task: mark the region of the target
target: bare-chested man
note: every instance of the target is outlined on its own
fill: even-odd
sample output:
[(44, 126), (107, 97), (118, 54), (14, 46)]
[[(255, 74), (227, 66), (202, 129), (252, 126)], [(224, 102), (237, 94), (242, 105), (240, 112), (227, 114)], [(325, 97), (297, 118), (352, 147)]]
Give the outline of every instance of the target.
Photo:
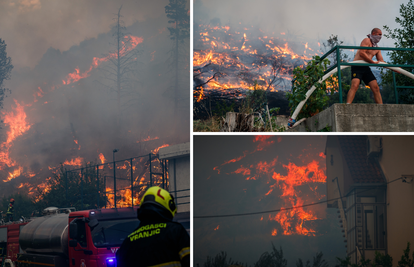
[[(369, 86), (373, 93), (375, 102), (379, 104), (383, 103), (378, 84), (375, 77), (372, 72), (369, 66), (351, 66), (351, 72), (352, 76), (351, 87), (347, 95), (347, 104), (352, 103), (361, 81), (362, 80), (365, 84)], [(382, 55), (380, 50), (361, 50), (363, 49), (357, 51), (354, 60), (363, 60), (369, 63), (376, 64), (380, 62), (384, 62)], [(371, 34), (361, 42), (360, 46), (371, 47), (378, 47), (377, 43), (379, 42), (382, 36), (382, 32), (379, 28), (374, 28), (371, 32)], [(376, 56), (377, 61), (373, 61), (372, 58)]]

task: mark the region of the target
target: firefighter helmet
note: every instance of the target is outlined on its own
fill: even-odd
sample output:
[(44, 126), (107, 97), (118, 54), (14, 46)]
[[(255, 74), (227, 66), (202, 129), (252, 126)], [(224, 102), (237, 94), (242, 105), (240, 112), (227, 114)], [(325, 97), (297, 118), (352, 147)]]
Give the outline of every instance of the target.
[(141, 202), (141, 206), (151, 203), (159, 206), (169, 211), (172, 215), (174, 217), (177, 210), (176, 204), (175, 204), (173, 195), (168, 192), (168, 191), (157, 186), (154, 186), (149, 188), (143, 196)]
[(10, 202), (14, 202), (16, 201), (12, 198), (11, 197)]

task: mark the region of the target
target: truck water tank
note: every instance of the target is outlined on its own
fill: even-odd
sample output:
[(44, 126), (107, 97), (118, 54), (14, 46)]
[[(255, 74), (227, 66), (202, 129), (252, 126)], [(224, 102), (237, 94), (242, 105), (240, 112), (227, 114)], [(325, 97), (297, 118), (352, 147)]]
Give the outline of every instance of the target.
[(19, 243), (22, 250), (27, 253), (51, 254), (58, 255), (68, 255), (68, 214), (57, 214), (55, 215), (40, 217), (35, 219), (29, 223), (21, 230), (19, 238)]

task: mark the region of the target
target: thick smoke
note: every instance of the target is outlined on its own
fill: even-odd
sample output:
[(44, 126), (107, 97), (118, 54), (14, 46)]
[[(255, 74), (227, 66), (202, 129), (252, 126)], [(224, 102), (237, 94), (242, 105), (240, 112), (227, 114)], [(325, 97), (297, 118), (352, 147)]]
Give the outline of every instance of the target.
[[(298, 166), (306, 166), (310, 161), (317, 160), (321, 169), (325, 170), (325, 160), (323, 156), (326, 141), (325, 137), (286, 136), (280, 137), (270, 137), (266, 146), (258, 147), (256, 142), (252, 142), (253, 136), (196, 136), (194, 140), (194, 216), (200, 216), (244, 213), (265, 211), (286, 207), (282, 195), (285, 192), (276, 186), (270, 194), (265, 195), (276, 181), (269, 178), (268, 174), (262, 173), (249, 181), (242, 173), (234, 173), (234, 169), (238, 168), (242, 165), (252, 170), (258, 161), (271, 163), (276, 157), (275, 172), (285, 176), (288, 172), (284, 166), (291, 162)], [(305, 261), (314, 257), (320, 250), (331, 267), (337, 263), (335, 257), (345, 258), (346, 251), (336, 210), (327, 209), (325, 203), (310, 208), (317, 216), (319, 220), (304, 220), (302, 227), (316, 230), (315, 236), (297, 234), (287, 235), (282, 234), (280, 223), (270, 219), (279, 213), (274, 213), (235, 217), (225, 217), (200, 219), (194, 218), (194, 265), (204, 263), (208, 256), (213, 257), (221, 251), (227, 252), (228, 257), (251, 266), (257, 261), (262, 253), (272, 251), (272, 242), (276, 248), (282, 247), (289, 266), (294, 266), (299, 257)], [(317, 191), (322, 195), (326, 194), (324, 183), (314, 183), (317, 188), (314, 192), (309, 189), (309, 183), (296, 187), (296, 193), (309, 203), (321, 201), (313, 194)], [(271, 232), (276, 228), (278, 232), (274, 237)], [(215, 166), (220, 166), (220, 175), (215, 168)], [(277, 185), (283, 185), (284, 181), (279, 181)], [(250, 154), (255, 148), (260, 150)], [(225, 162), (229, 164), (221, 165)]]
[[(175, 71), (171, 69), (171, 60), (170, 51), (174, 48), (167, 27), (171, 27), (165, 14), (165, 7), (169, 1), (142, 4), (135, 1), (71, 1), (70, 5), (64, 1), (51, 3), (44, 1), (16, 2), (14, 6), (7, 7), (10, 12), (26, 12), (27, 16), (20, 16), (23, 21), (14, 21), (12, 25), (14, 31), (0, 31), (0, 38), (5, 39), (8, 45), (7, 50), (17, 68), (12, 73), (12, 79), (5, 85), (13, 91), (4, 102), (3, 117), (14, 109), (17, 103), (24, 107), (30, 129), (17, 138), (9, 150), (10, 158), (16, 162), (16, 167), (4, 168), (1, 172), (1, 182), (0, 197), (16, 192), (18, 185), (29, 182), (32, 186), (42, 182), (51, 175), (48, 167), (55, 167), (67, 160), (80, 157), (89, 162), (101, 163), (98, 156), (102, 152), (107, 162), (112, 160), (112, 149), (120, 149), (115, 158), (120, 159), (140, 156), (148, 153), (162, 145), (189, 142), (189, 95), (180, 101), (177, 113), (173, 113), (174, 107), (172, 89)], [(106, 72), (112, 65), (108, 62), (104, 62), (97, 68), (91, 69), (90, 76), (73, 83), (64, 85), (62, 81), (77, 68), (81, 74), (90, 68), (94, 57), (102, 58), (115, 50), (115, 42), (111, 28), (120, 5), (124, 4), (121, 11), (126, 27), (125, 33), (144, 39), (136, 48), (136, 66), (130, 76), (133, 81), (127, 95), (122, 100), (121, 108), (118, 112), (117, 95), (106, 88), (111, 82)], [(189, 81), (189, 70), (187, 65), (179, 63), (180, 82)], [(24, 174), (6, 183), (2, 182), (18, 166), (22, 166)], [(38, 17), (58, 12), (64, 13), (50, 25), (45, 18), (42, 22)], [(1, 131), (1, 142), (6, 141), (8, 128), (6, 124)], [(29, 31), (32, 26), (37, 30), (29, 36), (20, 36), (19, 31)], [(188, 52), (180, 61), (189, 62)], [(30, 179), (27, 174), (29, 171), (38, 175)], [(180, 92), (188, 92), (188, 87), (181, 86)], [(182, 44), (189, 50), (189, 39)], [(24, 46), (32, 41), (32, 47), (27, 50)], [(149, 137), (157, 139), (151, 141), (141, 142)], [(79, 20), (81, 26), (72, 25)], [(44, 41), (36, 42), (36, 37)], [(25, 28), (25, 23), (30, 25)]]
[(86, 39), (92, 38), (96, 38), (99, 34), (108, 32), (113, 23), (113, 19), (118, 10), (121, 5), (123, 6), (122, 13), (126, 26), (129, 26), (136, 22), (142, 22), (148, 19), (155, 18), (162, 19), (164, 8), (168, 1), (158, 1), (154, 2), (125, 0), (115, 1), (110, 1), (90, 0), (86, 1), (80, 0), (71, 1), (57, 0), (52, 1), (44, 0), (11, 0), (11, 1), (0, 1), (0, 36), (8, 45), (8, 52), (17, 67), (27, 66), (34, 67), (50, 47), (64, 51), (69, 50), (73, 45), (78, 45)]
[[(381, 28), (385, 25), (396, 28), (395, 18), (399, 15), (399, 6), (408, 1), (400, 0), (391, 2), (386, 0), (374, 1), (375, 0), (363, 1), (336, 1), (336, 2), (324, 0), (308, 1), (304, 0), (286, 1), (274, 1), (270, 0), (252, 1), (244, 0), (240, 1), (236, 0), (228, 0), (224, 1), (214, 0), (196, 0), (194, 4), (194, 23), (208, 23), (209, 20), (216, 19), (220, 19), (223, 24), (239, 24), (252, 25), (259, 27), (268, 34), (283, 32), (287, 32), (304, 38), (307, 42), (320, 41), (324, 41), (332, 34), (336, 35), (348, 45), (359, 45), (363, 38), (375, 27)], [(381, 46), (393, 46), (393, 41), (385, 38), (380, 42)]]

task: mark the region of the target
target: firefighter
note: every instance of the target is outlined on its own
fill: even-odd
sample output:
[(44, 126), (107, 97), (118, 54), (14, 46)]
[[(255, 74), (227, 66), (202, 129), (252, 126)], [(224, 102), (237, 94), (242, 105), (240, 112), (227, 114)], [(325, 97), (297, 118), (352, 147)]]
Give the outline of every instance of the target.
[(14, 206), (13, 208), (14, 202), (15, 201), (12, 197), (10, 200), (10, 201), (7, 211), (6, 215), (10, 223), (11, 222), (13, 221)]
[(116, 254), (117, 267), (143, 266), (160, 266), (167, 267), (190, 266), (190, 239), (186, 230), (180, 223), (172, 221), (177, 209), (173, 196), (167, 191), (159, 187), (155, 186), (148, 189), (142, 198), (140, 207), (138, 211), (137, 217), (140, 221), (138, 228), (125, 239)]

